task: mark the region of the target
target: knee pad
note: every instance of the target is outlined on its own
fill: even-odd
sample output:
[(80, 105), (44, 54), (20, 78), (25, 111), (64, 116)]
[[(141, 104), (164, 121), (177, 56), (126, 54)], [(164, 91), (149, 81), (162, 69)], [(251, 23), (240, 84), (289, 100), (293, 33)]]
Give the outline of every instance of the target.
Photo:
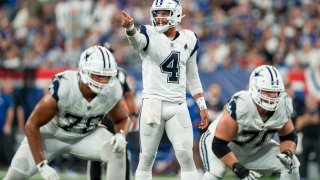
[(108, 162), (111, 158), (111, 155), (116, 154), (120, 154), (117, 156), (119, 156), (123, 155), (124, 157), (124, 153), (114, 153), (113, 150), (113, 146), (110, 142), (110, 141), (106, 143), (102, 148), (100, 152), (100, 160), (104, 162)]
[(184, 171), (191, 171), (195, 169), (196, 169), (195, 164), (193, 158), (193, 153), (191, 149), (189, 150), (177, 150), (175, 151), (176, 157), (181, 167), (181, 170)]
[(143, 171), (151, 171), (152, 167), (154, 163), (155, 159), (155, 157), (157, 156), (153, 155), (140, 154), (139, 159), (138, 169), (142, 170)]
[(30, 176), (30, 175), (25, 174), (21, 172), (20, 171), (15, 169), (11, 167), (10, 167), (7, 172), (7, 173), (4, 178), (3, 180), (28, 180)]
[(36, 173), (37, 171), (36, 165), (35, 165), (34, 161), (32, 162), (29, 161), (31, 160), (27, 157), (15, 157), (12, 162), (11, 165), (10, 169), (14, 170), (12, 171), (17, 171), (22, 174), (26, 175), (30, 177)]

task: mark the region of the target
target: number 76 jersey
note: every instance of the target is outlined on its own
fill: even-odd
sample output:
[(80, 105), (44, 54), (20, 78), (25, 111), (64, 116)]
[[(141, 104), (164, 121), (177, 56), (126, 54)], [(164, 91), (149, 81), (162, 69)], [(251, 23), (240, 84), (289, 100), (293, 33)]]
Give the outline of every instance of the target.
[[(236, 121), (238, 125), (238, 129), (237, 134), (233, 140), (233, 141), (229, 143), (229, 147), (239, 155), (248, 155), (254, 153), (262, 147), (264, 143), (270, 141), (278, 131), (280, 129), (281, 129), (291, 116), (293, 110), (291, 97), (289, 97), (286, 93), (282, 93), (278, 106), (277, 110), (270, 114), (268, 118), (264, 122), (261, 118), (258, 112), (255, 104), (252, 99), (249, 91), (241, 91), (234, 94), (227, 104), (225, 105), (224, 109), (228, 111), (231, 117)], [(209, 131), (213, 133), (215, 132), (215, 129), (220, 120), (219, 116), (209, 127)]]
[(196, 63), (196, 52), (198, 48), (198, 40), (196, 35), (191, 30), (180, 30), (174, 38), (170, 39), (162, 33), (155, 30), (153, 26), (146, 25), (141, 27), (137, 36), (141, 39), (140, 43), (131, 45), (138, 50), (142, 60), (143, 91), (143, 98), (155, 98), (167, 101), (176, 102), (182, 102), (185, 98), (187, 81), (188, 82), (193, 79), (199, 79), (198, 71)]

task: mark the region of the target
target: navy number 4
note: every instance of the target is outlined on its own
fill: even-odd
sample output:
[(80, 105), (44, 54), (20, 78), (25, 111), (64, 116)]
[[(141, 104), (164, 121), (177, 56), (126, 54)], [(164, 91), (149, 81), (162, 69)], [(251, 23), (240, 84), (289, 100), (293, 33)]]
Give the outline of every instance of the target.
[(161, 72), (164, 73), (168, 74), (167, 82), (170, 83), (179, 83), (180, 71), (179, 60), (180, 62), (180, 53), (175, 51), (173, 51), (160, 65)]

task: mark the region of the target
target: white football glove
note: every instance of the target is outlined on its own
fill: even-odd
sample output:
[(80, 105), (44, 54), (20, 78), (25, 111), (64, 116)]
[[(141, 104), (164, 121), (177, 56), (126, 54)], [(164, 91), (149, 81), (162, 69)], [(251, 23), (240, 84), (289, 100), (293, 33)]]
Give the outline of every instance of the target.
[(279, 153), (276, 157), (280, 159), (281, 163), (288, 169), (289, 169), (289, 173), (293, 172), (292, 171), (293, 165), (292, 156), (293, 158), (293, 153), (291, 151), (287, 150), (285, 151), (283, 151), (280, 155)]
[(121, 130), (120, 133), (116, 133), (115, 135), (111, 137), (111, 143), (113, 146), (113, 152), (120, 153), (124, 151), (126, 147), (127, 142), (125, 138), (125, 136), (122, 132)]
[(52, 168), (48, 165), (48, 162), (49, 161), (45, 160), (41, 162), (37, 165), (38, 173), (46, 180), (60, 180), (60, 178), (57, 172)]
[(239, 163), (234, 163), (233, 167), (232, 168), (233, 172), (242, 180), (255, 180), (261, 177), (263, 176), (259, 173), (252, 170), (250, 170), (246, 168), (242, 165)]
[(243, 180), (255, 180), (261, 177), (262, 175), (259, 173), (252, 170), (249, 170), (249, 175), (242, 179)]

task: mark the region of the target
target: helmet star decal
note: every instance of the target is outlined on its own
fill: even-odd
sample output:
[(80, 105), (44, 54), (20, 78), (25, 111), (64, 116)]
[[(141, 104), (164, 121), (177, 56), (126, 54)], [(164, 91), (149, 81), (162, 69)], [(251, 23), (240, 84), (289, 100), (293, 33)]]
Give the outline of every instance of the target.
[(90, 53), (86, 53), (85, 58), (87, 62), (88, 58), (92, 53), (88, 54)]
[(258, 77), (263, 75), (260, 74), (260, 71), (256, 71), (254, 75), (254, 77)]

